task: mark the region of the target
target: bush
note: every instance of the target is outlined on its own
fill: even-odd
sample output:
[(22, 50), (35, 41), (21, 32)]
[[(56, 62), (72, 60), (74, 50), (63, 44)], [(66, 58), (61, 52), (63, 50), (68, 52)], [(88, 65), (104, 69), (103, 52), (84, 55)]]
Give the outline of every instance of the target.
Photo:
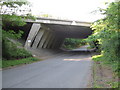
[(3, 45), (2, 49), (3, 53), (2, 54), (3, 58), (8, 60), (11, 59), (16, 59), (23, 58), (30, 57), (33, 55), (27, 51), (23, 48), (17, 48), (17, 45), (12, 42), (11, 41), (7, 39), (3, 39), (2, 47)]
[(97, 61), (95, 62), (99, 61), (106, 65), (110, 65), (108, 66), (112, 67), (113, 72), (117, 75), (118, 75), (120, 70), (120, 66), (119, 61), (115, 61), (115, 60), (110, 62), (108, 59), (107, 61), (105, 56), (101, 54), (102, 55), (98, 55), (92, 56), (92, 60)]
[(70, 49), (74, 48), (79, 47), (86, 44), (86, 43), (84, 39), (78, 39), (70, 38), (66, 38), (64, 41), (64, 47)]
[(120, 20), (119, 15), (120, 17), (120, 10), (117, 8), (120, 8), (120, 2), (111, 2), (113, 3), (108, 3), (108, 7), (105, 9), (101, 9), (100, 7), (100, 12), (104, 15), (106, 16), (102, 19), (98, 20), (93, 23), (91, 27), (94, 31), (92, 35), (90, 37), (89, 35), (88, 41), (98, 41), (100, 45), (101, 53), (105, 59), (105, 60), (109, 60), (109, 62), (119, 61), (120, 59), (120, 54), (119, 56), (120, 50), (118, 50), (120, 47), (120, 28), (119, 30), (120, 25), (119, 27), (120, 23), (119, 25)]
[[(26, 1), (22, 0), (2, 0), (1, 4), (2, 6), (1, 8), (2, 12), (1, 10), (2, 18), (2, 30), (3, 28), (2, 33), (2, 47), (3, 45), (2, 49), (3, 53), (2, 54), (3, 58), (8, 60), (13, 59), (11, 60), (17, 59), (24, 58), (32, 56), (31, 54), (24, 49), (22, 48), (17, 48), (17, 46), (16, 42), (12, 43), (14, 42), (10, 40), (12, 39), (16, 39), (16, 40), (20, 39), (23, 33), (23, 31), (17, 30), (11, 30), (10, 27), (13, 26), (13, 27), (16, 26), (14, 27), (19, 26), (23, 26), (27, 23), (23, 20), (28, 19), (36, 19), (31, 15), (31, 11), (29, 7), (30, 5), (30, 3)], [(24, 12), (24, 16), (23, 13), (21, 15), (19, 12)], [(24, 6), (28, 6), (28, 8), (26, 7), (25, 9)], [(17, 14), (19, 13), (20, 15)]]

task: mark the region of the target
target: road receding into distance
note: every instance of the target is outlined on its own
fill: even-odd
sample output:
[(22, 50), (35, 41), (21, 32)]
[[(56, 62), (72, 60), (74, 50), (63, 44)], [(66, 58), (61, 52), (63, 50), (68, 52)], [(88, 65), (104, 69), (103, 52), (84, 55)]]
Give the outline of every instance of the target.
[(86, 88), (90, 77), (91, 71), (91, 64), (92, 66), (91, 56), (90, 52), (85, 52), (76, 50), (78, 51), (74, 52), (76, 51), (71, 51), (65, 52), (65, 51), (58, 54), (56, 54), (56, 56), (50, 58), (39, 62), (34, 63), (21, 66), (17, 67), (11, 69), (3, 70), (2, 74), (3, 76), (2, 81), (3, 79), (3, 88)]

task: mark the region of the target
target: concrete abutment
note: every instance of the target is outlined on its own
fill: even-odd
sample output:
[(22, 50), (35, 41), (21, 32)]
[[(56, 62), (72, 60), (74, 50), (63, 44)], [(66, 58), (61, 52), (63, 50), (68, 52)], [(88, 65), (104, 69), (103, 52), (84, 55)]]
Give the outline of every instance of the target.
[(61, 37), (59, 37), (49, 28), (44, 25), (37, 23), (33, 23), (33, 24), (30, 30), (29, 34), (25, 43), (25, 48), (28, 48), (26, 49), (31, 48), (35, 49), (46, 48), (54, 48), (52, 49), (56, 48), (60, 48), (59, 47), (61, 44), (61, 39), (58, 39)]
[[(65, 23), (64, 22), (66, 22), (66, 21), (62, 20), (55, 20), (55, 22), (41, 22), (43, 21), (39, 22), (40, 21), (30, 22), (33, 23), (28, 35), (24, 46), (26, 47), (24, 48), (42, 49), (40, 48), (56, 49), (60, 48), (61, 47), (63, 43), (65, 38), (77, 38), (81, 39), (86, 38), (90, 35), (92, 34), (92, 30), (90, 29), (90, 25), (89, 23), (81, 22), (75, 22), (78, 24), (74, 25), (69, 24), (71, 23)], [(63, 22), (63, 23), (64, 24), (60, 23)], [(71, 21), (67, 21), (68, 22), (69, 22)]]

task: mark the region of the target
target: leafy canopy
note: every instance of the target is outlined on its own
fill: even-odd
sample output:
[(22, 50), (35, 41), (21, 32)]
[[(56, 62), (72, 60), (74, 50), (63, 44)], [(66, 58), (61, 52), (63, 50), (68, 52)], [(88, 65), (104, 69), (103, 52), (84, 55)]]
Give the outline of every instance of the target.
[(120, 47), (120, 42), (119, 44), (120, 40), (120, 17), (119, 19), (120, 13), (120, 9), (119, 11), (120, 6), (120, 2), (114, 2), (110, 3), (105, 3), (109, 5), (108, 6), (106, 9), (100, 9), (101, 14), (105, 15), (105, 18), (98, 20), (93, 23), (91, 27), (94, 31), (94, 32), (88, 39), (88, 41), (93, 41), (98, 40), (99, 42), (100, 45), (101, 43), (101, 52), (104, 56), (106, 59), (107, 60), (116, 61), (114, 60), (119, 60), (120, 58), (118, 54), (120, 53), (120, 51), (118, 50)]
[(3, 45), (2, 50), (3, 50), (2, 55), (4, 59), (13, 59), (20, 58), (31, 57), (31, 54), (24, 49), (18, 48), (18, 46), (16, 42), (15, 43), (13, 39), (20, 39), (23, 33), (23, 31), (19, 30), (16, 31), (14, 30), (9, 29), (9, 27), (14, 26), (22, 26), (26, 24), (24, 20), (30, 18), (30, 19), (33, 18), (31, 19), (35, 18), (31, 16), (31, 11), (29, 7), (29, 3), (27, 1), (23, 0), (3, 0), (0, 2), (1, 8), (1, 12), (0, 12), (2, 15), (2, 22), (3, 20), (2, 25), (2, 47)]
[(1, 7), (1, 11), (3, 24), (3, 28), (4, 28), (9, 24), (11, 24), (11, 26), (22, 26), (26, 24), (24, 21), (26, 19), (36, 19), (31, 15), (31, 11), (30, 6), (31, 6), (29, 2), (25, 0), (2, 0), (0, 3)]

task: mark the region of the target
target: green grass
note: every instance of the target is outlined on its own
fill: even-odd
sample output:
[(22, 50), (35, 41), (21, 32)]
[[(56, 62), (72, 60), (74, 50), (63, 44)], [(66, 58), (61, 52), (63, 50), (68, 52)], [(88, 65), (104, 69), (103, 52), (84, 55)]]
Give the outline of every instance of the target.
[[(103, 65), (111, 67), (113, 72), (114, 72), (114, 77), (119, 76), (119, 73), (120, 67), (118, 63), (118, 61), (112, 61), (106, 60), (104, 56), (101, 54), (102, 55), (98, 55), (92, 56), (92, 60), (94, 60), (96, 62), (100, 61), (101, 63), (101, 65)], [(118, 85), (120, 82), (110, 82), (110, 84), (112, 87), (113, 88), (118, 88)], [(95, 85), (96, 89), (98, 86), (99, 85)], [(96, 88), (96, 86), (97, 86), (97, 87)]]
[(102, 55), (98, 55), (92, 56), (92, 60), (97, 61), (102, 61), (103, 59), (103, 55), (101, 54)]
[(111, 67), (112, 67), (113, 73), (114, 71), (117, 75), (120, 69), (120, 65), (119, 62), (114, 60), (115, 61), (106, 60), (102, 54), (100, 55), (98, 55), (92, 56), (92, 60), (97, 61), (101, 61), (102, 63), (101, 64), (107, 65)]
[(26, 64), (38, 61), (42, 60), (34, 57), (28, 57), (30, 58), (26, 58), (17, 60), (2, 60), (2, 68), (4, 68), (8, 67), (22, 64)]
[(120, 82), (106, 82), (113, 88), (114, 88), (118, 87)]
[(94, 47), (87, 47), (87, 49), (94, 49)]
[(0, 68), (2, 68), (2, 60), (0, 60)]

